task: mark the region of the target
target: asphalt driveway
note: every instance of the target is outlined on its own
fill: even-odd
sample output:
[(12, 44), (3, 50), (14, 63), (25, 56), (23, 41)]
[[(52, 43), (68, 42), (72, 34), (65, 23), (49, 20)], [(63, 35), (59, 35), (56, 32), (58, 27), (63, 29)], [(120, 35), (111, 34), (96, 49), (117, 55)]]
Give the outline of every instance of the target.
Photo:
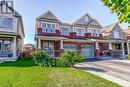
[(109, 80), (119, 84), (125, 87), (130, 87), (130, 61), (128, 60), (97, 60), (95, 61), (91, 61), (78, 64), (75, 65), (76, 69), (77, 68), (83, 69), (89, 72), (97, 75)]

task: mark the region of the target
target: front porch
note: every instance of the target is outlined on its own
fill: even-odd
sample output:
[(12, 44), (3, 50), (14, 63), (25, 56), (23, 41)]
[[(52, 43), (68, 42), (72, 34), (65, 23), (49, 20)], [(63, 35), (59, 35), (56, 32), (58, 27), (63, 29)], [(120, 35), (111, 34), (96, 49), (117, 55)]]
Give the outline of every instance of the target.
[(60, 56), (60, 54), (64, 53), (62, 52), (68, 50), (78, 52), (76, 53), (81, 53), (87, 58), (98, 58), (105, 57), (118, 58), (122, 58), (120, 57), (124, 58), (129, 52), (129, 46), (128, 42), (127, 42), (123, 40), (108, 40), (92, 39), (81, 40), (79, 39), (70, 39), (59, 37), (60, 38), (50, 37), (41, 37), (37, 39), (37, 45), (38, 49), (44, 50), (45, 51), (51, 56), (56, 56), (56, 57)]
[(18, 54), (17, 53), (17, 39), (16, 41), (17, 37), (15, 36), (1, 35), (0, 36), (0, 60), (9, 59), (7, 58), (12, 59), (18, 58), (17, 57)]

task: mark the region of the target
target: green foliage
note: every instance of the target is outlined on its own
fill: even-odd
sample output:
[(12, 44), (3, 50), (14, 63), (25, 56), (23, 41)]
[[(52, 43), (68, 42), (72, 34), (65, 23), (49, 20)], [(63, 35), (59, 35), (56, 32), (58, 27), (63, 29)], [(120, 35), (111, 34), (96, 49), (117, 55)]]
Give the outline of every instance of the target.
[(77, 63), (81, 62), (83, 60), (83, 56), (77, 53), (68, 51), (64, 52), (62, 56), (60, 58), (56, 58), (50, 57), (44, 52), (40, 50), (35, 51), (33, 54), (32, 52), (32, 57), (35, 62), (35, 64), (40, 65), (38, 66), (52, 67), (70, 67)]
[(128, 54), (128, 60), (130, 60), (130, 54)]
[(0, 67), (4, 67), (2, 66), (7, 67), (25, 67), (36, 66), (33, 60), (32, 59), (28, 60), (24, 59), (22, 59), (15, 61), (11, 61), (5, 62), (1, 64), (0, 63)]
[(84, 61), (83, 60), (83, 56), (82, 55), (75, 52), (67, 51), (65, 51), (62, 55), (60, 59), (61, 65), (62, 66), (66, 67), (70, 67), (77, 63)]
[(121, 23), (125, 22), (123, 23), (128, 23), (130, 27), (130, 0), (101, 0), (105, 6), (106, 6), (110, 9), (112, 13), (116, 13), (118, 17), (119, 22)]
[(52, 60), (46, 53), (40, 50), (35, 51), (33, 52), (31, 57), (32, 57), (35, 62), (35, 64), (36, 64), (40, 66), (48, 66), (49, 63), (51, 59)]
[(22, 68), (24, 67), (6, 67), (2, 66), (4, 67), (0, 67), (0, 87), (123, 87), (104, 79), (100, 77), (89, 73), (82, 70), (71, 68), (57, 68), (41, 67), (37, 66)]

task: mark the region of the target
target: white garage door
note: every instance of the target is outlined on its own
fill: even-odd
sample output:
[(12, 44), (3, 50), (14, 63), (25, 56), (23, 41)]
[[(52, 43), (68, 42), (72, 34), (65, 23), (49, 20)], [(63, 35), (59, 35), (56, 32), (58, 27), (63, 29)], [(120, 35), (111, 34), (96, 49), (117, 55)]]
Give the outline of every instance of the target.
[(83, 54), (85, 58), (94, 58), (94, 46), (92, 45), (82, 45), (81, 50), (82, 48), (82, 54)]

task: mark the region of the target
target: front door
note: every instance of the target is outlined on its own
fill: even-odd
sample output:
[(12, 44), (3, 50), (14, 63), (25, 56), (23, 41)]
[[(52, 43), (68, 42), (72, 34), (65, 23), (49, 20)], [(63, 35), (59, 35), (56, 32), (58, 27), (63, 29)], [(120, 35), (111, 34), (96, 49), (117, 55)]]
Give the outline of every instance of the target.
[(48, 55), (53, 56), (54, 56), (54, 43), (52, 42), (44, 42), (43, 45), (43, 49)]
[(94, 58), (94, 46), (92, 45), (82, 45), (81, 47), (82, 51), (82, 55), (83, 54), (85, 58)]

